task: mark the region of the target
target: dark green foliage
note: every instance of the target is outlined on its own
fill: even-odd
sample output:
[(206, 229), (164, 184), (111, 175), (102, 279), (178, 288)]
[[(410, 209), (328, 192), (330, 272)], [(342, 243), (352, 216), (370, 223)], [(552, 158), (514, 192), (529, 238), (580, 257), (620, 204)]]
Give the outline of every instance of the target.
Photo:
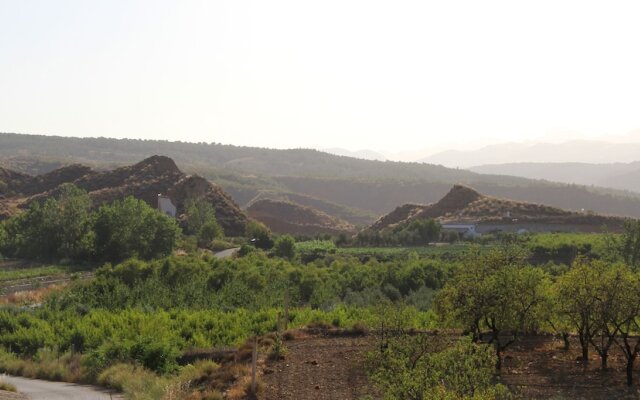
[(89, 210), (91, 203), (87, 193), (70, 184), (66, 184), (60, 188), (59, 195), (55, 198), (49, 198), (42, 206), (35, 202), (27, 211), (8, 221), (5, 227), (9, 238), (4, 245), (4, 250), (8, 255), (25, 258), (52, 259), (59, 259), (68, 258), (78, 260), (85, 260), (91, 256), (93, 249), (93, 237), (91, 216)]
[(276, 239), (273, 251), (276, 256), (284, 258), (291, 260), (295, 257), (296, 250), (296, 246), (295, 239), (290, 235), (283, 235)]
[(60, 187), (58, 196), (47, 199), (43, 206), (35, 201), (28, 210), (4, 222), (0, 231), (0, 251), (3, 255), (28, 259), (88, 261), (92, 259), (118, 261), (131, 257), (148, 259), (166, 256), (172, 252), (179, 234), (179, 230), (174, 220), (143, 202), (132, 197), (102, 206), (95, 212), (90, 211), (91, 201), (86, 192), (70, 184), (66, 184)]
[(494, 371), (494, 360), (490, 346), (475, 344), (467, 336), (453, 343), (448, 343), (441, 338), (424, 335), (397, 334), (385, 341), (385, 346), (368, 354), (368, 367), (373, 381), (383, 390), (385, 400), (429, 400), (454, 399), (459, 400), (484, 399), (488, 400), (509, 399), (511, 395), (505, 386), (495, 384)]
[(267, 250), (272, 248), (274, 244), (271, 234), (270, 230), (263, 224), (256, 221), (252, 220), (247, 223), (245, 235), (248, 240), (256, 247), (258, 248)]
[(361, 232), (357, 235), (356, 242), (361, 245), (382, 246), (425, 246), (432, 242), (440, 239), (441, 225), (435, 219), (417, 219), (406, 225), (398, 227), (391, 231), (380, 231), (366, 230)]
[(186, 223), (185, 233), (196, 236), (200, 245), (204, 247), (210, 246), (214, 239), (221, 238), (224, 234), (223, 230), (216, 220), (214, 207), (208, 202), (203, 199), (196, 199), (192, 198), (187, 200), (185, 205)]
[(429, 297), (427, 293), (417, 294), (428, 289), (435, 290), (441, 288), (450, 276), (451, 263), (417, 258), (401, 263), (394, 262), (380, 263), (373, 261), (363, 264), (354, 259), (339, 259), (328, 265), (320, 262), (305, 265), (293, 264), (281, 259), (270, 259), (260, 252), (245, 257), (227, 260), (208, 260), (191, 257), (173, 257), (149, 262), (130, 260), (115, 266), (108, 265), (98, 270), (93, 282), (79, 282), (70, 290), (55, 295), (49, 304), (56, 309), (103, 308), (115, 310), (125, 307), (142, 307), (146, 309), (171, 309), (177, 307), (199, 309), (215, 308), (226, 309), (241, 307), (252, 309), (282, 305), (285, 290), (289, 293), (291, 304), (303, 306), (311, 303), (318, 305), (341, 302), (365, 307), (375, 305), (382, 299), (412, 299), (412, 304), (424, 309)]
[(634, 220), (630, 219), (625, 222), (623, 234), (618, 236), (609, 236), (607, 239), (608, 243), (607, 244), (611, 253), (621, 259), (632, 268), (637, 270), (640, 265), (640, 220)]
[(124, 201), (116, 201), (112, 204), (102, 206), (96, 213), (94, 229), (96, 237), (96, 253), (99, 259), (118, 261), (131, 257), (137, 257), (145, 259), (157, 258), (170, 254), (176, 242), (179, 231), (175, 220), (152, 208), (142, 201), (128, 196)]
[(8, 236), (5, 225), (4, 223), (0, 222), (0, 259), (2, 258), (3, 252), (7, 250), (6, 249), (8, 241)]
[(516, 340), (519, 333), (534, 331), (542, 322), (539, 316), (549, 306), (546, 302), (550, 280), (547, 274), (540, 269), (525, 265), (526, 254), (517, 248), (507, 247), (474, 256), (470, 253), (464, 264), (438, 295), (436, 306), (438, 314), (444, 319), (461, 327), (474, 335), (477, 340), (484, 329), (489, 330), (491, 334), (490, 343), (494, 344), (499, 368), (501, 359), (501, 352)]

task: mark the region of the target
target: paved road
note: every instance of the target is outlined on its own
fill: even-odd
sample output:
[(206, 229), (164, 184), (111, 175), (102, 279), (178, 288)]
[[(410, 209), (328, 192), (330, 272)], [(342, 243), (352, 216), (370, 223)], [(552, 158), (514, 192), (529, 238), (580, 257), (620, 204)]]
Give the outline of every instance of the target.
[(54, 382), (3, 375), (1, 379), (16, 386), (18, 392), (25, 393), (31, 400), (110, 400), (123, 399), (122, 395), (112, 394), (107, 391), (97, 387), (61, 382)]
[(216, 258), (221, 259), (232, 257), (234, 255), (241, 249), (239, 248), (233, 248), (225, 250), (215, 253), (214, 255)]

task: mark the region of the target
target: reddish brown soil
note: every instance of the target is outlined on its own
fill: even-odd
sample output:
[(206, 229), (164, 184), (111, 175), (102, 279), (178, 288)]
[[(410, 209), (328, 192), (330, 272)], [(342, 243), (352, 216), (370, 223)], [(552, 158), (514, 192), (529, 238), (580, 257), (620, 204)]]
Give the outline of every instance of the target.
[(259, 398), (266, 400), (304, 400), (308, 399), (319, 400), (357, 400), (373, 392), (363, 369), (363, 358), (364, 354), (370, 346), (370, 339), (359, 337), (354, 338), (336, 337), (331, 338), (321, 337), (308, 337), (285, 342), (288, 352), (285, 359), (267, 364), (264, 370), (265, 393)]
[[(618, 349), (612, 348), (607, 372), (600, 369), (600, 360), (593, 349), (590, 355), (590, 362), (585, 365), (577, 360), (580, 354), (578, 342), (573, 338), (570, 351), (562, 351), (562, 341), (549, 336), (531, 336), (507, 349), (499, 379), (522, 398), (528, 399), (615, 400), (640, 399), (640, 364), (636, 365), (634, 381), (636, 385), (630, 389), (626, 385), (625, 364), (624, 357)], [(259, 399), (270, 400), (331, 400), (335, 399), (356, 400), (368, 394), (378, 398), (367, 378), (363, 367), (364, 355), (374, 343), (372, 338), (319, 337), (312, 336), (285, 342), (288, 350), (285, 360), (267, 363), (264, 369), (265, 392)]]

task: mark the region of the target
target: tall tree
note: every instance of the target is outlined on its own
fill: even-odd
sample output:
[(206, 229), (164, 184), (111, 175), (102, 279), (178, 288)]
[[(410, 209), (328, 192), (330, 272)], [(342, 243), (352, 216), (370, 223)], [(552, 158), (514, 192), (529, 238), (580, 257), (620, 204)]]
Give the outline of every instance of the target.
[(567, 319), (578, 335), (582, 351), (582, 358), (583, 362), (588, 362), (589, 347), (598, 326), (597, 303), (597, 297), (599, 292), (598, 281), (604, 272), (605, 264), (600, 262), (592, 263), (582, 259), (577, 259), (573, 264), (570, 270), (558, 279), (555, 290), (557, 294), (556, 304), (558, 308), (557, 312), (563, 317)]

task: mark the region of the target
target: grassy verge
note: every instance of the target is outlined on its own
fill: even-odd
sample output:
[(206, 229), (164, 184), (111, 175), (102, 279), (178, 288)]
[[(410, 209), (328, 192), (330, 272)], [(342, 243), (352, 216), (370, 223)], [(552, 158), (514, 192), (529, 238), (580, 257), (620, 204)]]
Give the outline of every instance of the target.
[(90, 267), (78, 266), (48, 265), (40, 265), (36, 266), (13, 267), (7, 268), (0, 268), (0, 284), (4, 282), (13, 280), (46, 277), (51, 277), (60, 276), (77, 272), (85, 271), (91, 269)]

